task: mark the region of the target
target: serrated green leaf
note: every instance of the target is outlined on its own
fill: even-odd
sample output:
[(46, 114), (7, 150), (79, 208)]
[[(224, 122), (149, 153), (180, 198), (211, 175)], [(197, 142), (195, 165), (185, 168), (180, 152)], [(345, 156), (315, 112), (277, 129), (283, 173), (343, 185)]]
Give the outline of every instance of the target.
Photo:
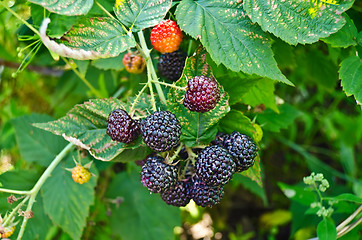
[(119, 55), (115, 57), (110, 58), (98, 59), (91, 62), (92, 65), (97, 68), (103, 70), (116, 70), (118, 71), (124, 69), (124, 66), (122, 61), (124, 56), (127, 52), (124, 52)]
[(160, 22), (165, 16), (171, 6), (171, 0), (117, 0), (115, 4), (114, 11), (118, 19), (133, 32), (137, 32), (143, 29), (154, 26)]
[(330, 218), (323, 218), (323, 220), (318, 224), (317, 229), (317, 235), (319, 240), (328, 240), (337, 239), (337, 232), (336, 227), (332, 219)]
[(37, 0), (28, 0), (31, 2), (42, 6), (48, 10), (48, 11), (63, 15), (73, 16), (76, 15), (84, 15), (88, 13), (88, 11), (92, 8), (94, 0), (63, 0), (59, 1)]
[[(142, 144), (141, 137), (136, 142), (129, 144), (120, 143), (112, 140), (106, 133), (108, 116), (111, 111), (119, 108), (129, 110), (129, 108), (126, 104), (115, 98), (111, 98), (109, 99), (94, 99), (82, 104), (77, 105), (67, 113), (67, 115), (55, 121), (45, 123), (33, 124), (35, 126), (53, 133), (64, 137), (68, 141), (89, 151), (94, 158), (105, 161), (110, 161), (119, 154), (126, 148), (136, 148)], [(139, 104), (145, 104), (145, 97), (141, 98)]]
[(46, 33), (47, 26), (50, 21), (48, 18), (44, 20), (40, 29), (40, 36), (45, 46), (50, 50), (61, 56), (82, 60), (88, 60), (118, 56), (119, 54), (127, 49), (135, 46), (135, 40), (133, 35), (128, 34), (116, 20), (108, 17), (99, 17), (95, 18), (85, 18), (79, 19), (77, 23), (64, 35), (58, 40), (50, 40)]
[(351, 19), (348, 15), (344, 13), (343, 15), (346, 21), (346, 24), (337, 32), (333, 34), (327, 38), (321, 40), (329, 44), (333, 47), (338, 48), (346, 48), (350, 46), (354, 46), (357, 45), (357, 40), (358, 32), (356, 27)]
[(276, 104), (274, 92), (275, 88), (274, 87), (274, 82), (268, 79), (261, 79), (252, 87), (250, 89), (247, 93), (243, 95), (241, 100), (244, 104), (249, 105), (253, 107), (256, 107), (257, 105), (264, 104), (264, 106), (271, 109), (275, 112), (279, 112), (278, 108)]
[(274, 132), (279, 132), (281, 128), (282, 129), (286, 129), (289, 125), (293, 123), (293, 122), (301, 113), (296, 109), (290, 105), (286, 103), (279, 107), (279, 114), (269, 109), (268, 109), (261, 114), (259, 114), (257, 118), (260, 123), (263, 127), (263, 129), (268, 130)]
[(142, 160), (146, 158), (146, 156), (152, 153), (152, 151), (149, 147), (145, 146), (143, 146), (136, 149), (126, 149), (115, 158), (112, 160), (115, 162), (122, 162), (124, 163), (129, 162), (133, 162)]
[[(250, 17), (253, 22), (257, 22), (262, 28), (264, 30), (272, 33), (283, 40), (294, 45), (298, 43), (306, 44), (315, 42), (322, 38), (327, 37), (331, 34), (336, 32), (344, 26), (346, 20), (340, 15), (353, 5), (354, 0), (345, 0), (338, 4), (332, 4), (324, 3), (316, 9), (309, 1), (297, 1), (293, 0), (279, 1), (249, 0), (244, 0), (244, 9)], [(317, 15), (316, 16), (312, 10), (318, 10)]]
[(131, 172), (124, 172), (115, 176), (108, 190), (106, 195), (108, 199), (114, 199), (120, 196), (123, 200), (119, 206), (111, 205), (110, 204), (112, 213), (110, 217), (110, 223), (114, 234), (118, 235), (123, 239), (127, 240), (140, 239), (158, 240), (163, 239), (173, 239), (174, 237), (173, 230), (175, 226), (180, 226), (181, 224), (180, 212), (179, 208), (168, 205), (164, 203), (158, 194), (151, 194), (146, 188), (142, 186), (138, 169), (135, 169)]
[(340, 65), (339, 75), (341, 80), (341, 85), (347, 96), (355, 95), (354, 96), (355, 98), (361, 105), (362, 101), (362, 59), (361, 59), (357, 56), (352, 56), (343, 60)]
[(258, 155), (255, 159), (254, 165), (250, 168), (248, 170), (241, 172), (242, 175), (249, 178), (254, 181), (261, 187), (263, 187), (263, 183), (261, 177), (260, 157), (259, 155)]
[[(216, 134), (216, 128), (209, 130), (231, 109), (228, 105), (228, 95), (224, 91), (222, 87), (220, 86), (221, 99), (214, 109), (213, 109), (208, 112), (202, 113), (192, 112), (181, 103), (185, 93), (185, 91), (172, 88), (168, 94), (167, 106), (168, 110), (175, 114), (180, 122), (182, 128), (181, 131), (181, 139), (186, 145), (190, 147), (205, 143), (209, 143)], [(199, 48), (194, 55), (186, 60), (186, 64), (181, 78), (176, 82), (176, 86), (183, 87), (187, 86), (188, 79), (201, 75), (211, 77), (212, 73), (211, 67), (206, 62), (206, 53), (203, 49)]]
[(25, 116), (13, 119), (12, 122), (14, 126), (16, 134), (17, 142), (22, 156), (26, 161), (36, 163), (42, 166), (48, 166), (51, 162), (62, 149), (66, 146), (67, 142), (60, 137), (45, 131), (32, 126), (32, 123), (36, 123), (52, 121), (53, 119), (52, 117), (45, 115), (33, 114), (29, 116)]
[(229, 134), (233, 132), (233, 131), (237, 131), (243, 134), (245, 134), (251, 137), (252, 137), (254, 132), (255, 132), (255, 128), (253, 127), (251, 122), (249, 118), (245, 116), (242, 112), (232, 109), (228, 114), (219, 121), (219, 125), (220, 131)]
[(242, 71), (249, 74), (255, 74), (293, 85), (281, 72), (278, 68), (269, 44), (269, 40), (265, 34), (258, 25), (252, 23), (244, 11), (242, 5), (242, 1), (203, 0), (195, 1), (191, 0), (184, 0), (177, 6), (176, 15), (180, 28), (194, 38), (199, 39), (217, 65), (221, 63), (228, 68), (236, 72)]
[[(75, 165), (72, 156), (70, 155), (57, 166), (42, 187), (42, 194), (44, 201), (44, 209), (54, 224), (58, 225), (63, 230), (76, 240), (81, 238), (83, 230), (86, 225), (86, 219), (89, 213), (89, 207), (94, 203), (94, 188), (96, 185), (96, 177), (91, 177), (90, 181), (81, 185), (73, 181), (71, 172), (67, 171), (66, 168), (73, 168)], [(94, 166), (89, 170), (93, 173), (96, 173)]]

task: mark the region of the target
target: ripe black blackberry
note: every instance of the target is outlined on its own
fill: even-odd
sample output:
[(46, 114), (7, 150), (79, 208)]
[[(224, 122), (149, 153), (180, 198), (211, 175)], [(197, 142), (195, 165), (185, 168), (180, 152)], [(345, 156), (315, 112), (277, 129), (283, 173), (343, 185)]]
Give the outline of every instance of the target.
[(197, 76), (188, 80), (188, 87), (185, 96), (183, 105), (189, 109), (189, 110), (203, 113), (209, 111), (214, 108), (220, 99), (220, 94), (219, 85), (213, 77), (210, 78), (205, 76)]
[(169, 205), (177, 206), (178, 207), (187, 205), (191, 199), (191, 192), (190, 194), (191, 188), (191, 182), (186, 181), (178, 181), (173, 189), (168, 189), (165, 191), (161, 193), (161, 198)]
[(155, 193), (159, 193), (164, 191), (168, 189), (173, 189), (177, 181), (177, 167), (165, 164), (163, 158), (159, 156), (150, 156), (142, 167), (141, 174), (141, 181), (144, 186), (148, 188), (151, 192)]
[(177, 80), (181, 77), (184, 67), (187, 55), (183, 52), (179, 50), (178, 50), (174, 52), (161, 54), (159, 59), (158, 66), (159, 73), (167, 79), (172, 81), (176, 81)]
[(198, 179), (194, 179), (193, 182), (191, 189), (191, 194), (192, 198), (197, 205), (204, 207), (211, 207), (217, 204), (221, 201), (222, 198), (224, 193), (223, 186), (211, 186), (207, 185), (200, 180)]
[(125, 143), (129, 143), (133, 141), (138, 137), (140, 133), (139, 122), (132, 119), (125, 110), (120, 109), (116, 109), (109, 114), (107, 121), (107, 129), (106, 133), (110, 136), (112, 140)]
[(147, 146), (153, 150), (158, 152), (162, 152), (170, 150), (178, 144), (181, 133), (181, 128), (180, 124), (175, 115), (170, 112), (166, 111), (157, 111), (149, 116), (141, 122), (141, 129), (142, 137)]
[(234, 131), (233, 133), (228, 136), (224, 139), (224, 146), (227, 151), (232, 155), (236, 164), (236, 172), (241, 172), (248, 169), (250, 167), (254, 164), (254, 160), (257, 155), (258, 150), (259, 150), (257, 146), (249, 136), (242, 134), (238, 132)]
[(225, 185), (232, 177), (235, 171), (235, 164), (233, 159), (231, 155), (223, 147), (216, 145), (205, 148), (199, 153), (195, 163), (196, 176), (207, 185), (214, 186)]

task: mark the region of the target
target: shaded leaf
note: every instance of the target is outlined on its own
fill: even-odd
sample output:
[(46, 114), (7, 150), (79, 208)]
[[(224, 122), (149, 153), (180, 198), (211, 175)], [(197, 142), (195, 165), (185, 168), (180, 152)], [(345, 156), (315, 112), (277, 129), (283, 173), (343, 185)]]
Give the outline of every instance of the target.
[(114, 11), (118, 19), (133, 32), (137, 32), (143, 29), (154, 26), (160, 22), (165, 16), (171, 6), (171, 0), (117, 0), (114, 9)]
[(341, 14), (352, 6), (354, 1), (352, 0), (345, 0), (338, 4), (331, 4), (325, 3), (317, 9), (318, 11), (317, 15), (312, 14), (310, 9), (314, 10), (314, 6), (308, 1), (293, 1), (295, 0), (277, 1), (251, 0), (244, 0), (244, 9), (250, 17), (253, 22), (257, 22), (262, 28), (264, 30), (272, 33), (283, 40), (294, 45), (301, 42), (303, 44), (316, 42), (321, 38), (327, 37), (331, 34), (336, 32), (343, 27), (346, 22)]
[(117, 21), (108, 17), (100, 17), (96, 18), (82, 18), (64, 35), (58, 40), (51, 40), (46, 34), (46, 29), (51, 19), (44, 19), (41, 27), (40, 28), (40, 36), (45, 46), (50, 50), (61, 56), (82, 60), (105, 58), (118, 56), (119, 54), (127, 49), (135, 46), (135, 41), (133, 35), (128, 35), (127, 33)]
[(341, 85), (347, 96), (355, 95), (354, 96), (355, 98), (361, 105), (362, 101), (362, 59), (361, 59), (357, 56), (352, 56), (343, 60), (340, 65), (339, 75), (341, 80)]
[(180, 212), (179, 208), (168, 205), (164, 203), (158, 194), (151, 194), (146, 188), (142, 186), (138, 169), (134, 169), (133, 171), (123, 172), (115, 176), (110, 186), (106, 195), (110, 199), (115, 199), (120, 196), (123, 200), (122, 203), (117, 208), (115, 205), (111, 205), (112, 214), (110, 217), (110, 224), (114, 233), (126, 240), (141, 239), (157, 240), (164, 239), (173, 239), (174, 235), (173, 230), (175, 226), (180, 226), (181, 224)]
[(177, 6), (176, 15), (180, 28), (194, 38), (199, 39), (217, 65), (221, 63), (228, 68), (236, 72), (242, 71), (249, 74), (255, 74), (293, 85), (281, 72), (278, 68), (269, 44), (269, 40), (265, 34), (258, 25), (252, 23), (244, 11), (242, 5), (242, 1), (203, 0), (195, 1), (191, 0), (184, 0)]
[(106, 70), (116, 70), (118, 71), (124, 69), (124, 66), (122, 61), (124, 56), (127, 52), (124, 52), (119, 55), (115, 57), (99, 59), (95, 60), (91, 62), (92, 65), (99, 69)]
[(255, 131), (255, 128), (253, 127), (251, 122), (249, 118), (245, 116), (242, 112), (232, 109), (227, 115), (220, 120), (219, 125), (220, 131), (226, 133), (230, 134), (234, 131), (237, 131), (243, 134), (245, 134), (251, 137), (252, 137)]
[[(106, 134), (108, 116), (110, 112), (118, 108), (125, 109), (129, 112), (129, 107), (124, 103), (119, 100), (114, 98), (108, 99), (94, 99), (82, 104), (77, 105), (67, 113), (67, 115), (55, 121), (44, 123), (34, 124), (35, 126), (51, 132), (55, 134), (63, 136), (66, 140), (76, 145), (89, 151), (94, 158), (105, 161), (110, 161), (119, 154), (126, 148), (136, 148), (142, 144), (141, 138), (130, 144), (126, 144), (114, 141)], [(146, 99), (141, 97), (140, 104), (145, 104)]]
[(31, 2), (42, 6), (48, 10), (48, 11), (63, 15), (73, 16), (76, 15), (82, 15), (87, 14), (90, 9), (92, 8), (93, 4), (93, 0), (63, 0), (59, 1), (37, 0), (28, 0)]
[(330, 218), (323, 218), (323, 220), (318, 224), (317, 229), (317, 235), (319, 240), (326, 240), (337, 239), (337, 232), (336, 227), (332, 219)]
[(22, 156), (26, 161), (36, 163), (43, 166), (48, 166), (62, 149), (66, 146), (67, 142), (62, 138), (53, 134), (37, 128), (32, 126), (32, 123), (36, 123), (52, 121), (53, 119), (52, 117), (45, 115), (33, 114), (29, 116), (25, 116), (13, 119), (12, 122), (14, 126), (16, 134), (17, 142)]
[(263, 187), (263, 184), (261, 176), (260, 158), (259, 153), (255, 159), (254, 165), (252, 167), (245, 171), (241, 172), (242, 175), (247, 177), (254, 181), (261, 187)]
[(353, 202), (358, 204), (362, 204), (362, 197), (359, 197), (355, 195), (348, 193), (343, 193), (345, 194), (341, 194), (335, 197), (333, 197), (334, 200), (343, 201), (348, 201)]
[[(224, 91), (222, 87), (220, 86), (221, 99), (214, 109), (213, 109), (208, 112), (202, 113), (192, 112), (187, 108), (182, 103), (185, 92), (174, 88), (170, 90), (168, 94), (167, 107), (172, 113), (174, 113), (180, 122), (182, 128), (181, 131), (181, 139), (186, 145), (190, 147), (198, 145), (202, 143), (209, 143), (216, 134), (216, 127), (210, 130), (230, 109), (228, 105), (228, 95)], [(188, 79), (202, 75), (209, 77), (213, 76), (211, 68), (206, 61), (206, 53), (203, 49), (199, 48), (194, 56), (188, 58), (181, 78), (176, 82), (176, 86), (183, 87), (187, 86)]]
[[(53, 223), (57, 225), (74, 239), (81, 239), (83, 230), (86, 225), (86, 219), (89, 213), (89, 207), (94, 203), (94, 188), (96, 185), (96, 177), (91, 177), (90, 181), (81, 185), (82, 184), (75, 183), (72, 178), (72, 173), (66, 170), (66, 168), (73, 168), (75, 165), (72, 156), (69, 156), (56, 167), (49, 178), (44, 184), (42, 188), (42, 194), (44, 201), (44, 209), (51, 219)], [(94, 164), (90, 171), (95, 174)]]

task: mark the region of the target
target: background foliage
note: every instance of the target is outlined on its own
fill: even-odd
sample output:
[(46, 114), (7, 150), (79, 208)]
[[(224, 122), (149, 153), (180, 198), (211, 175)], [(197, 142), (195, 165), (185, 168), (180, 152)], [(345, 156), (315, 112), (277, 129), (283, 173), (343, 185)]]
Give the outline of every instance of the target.
[[(322, 239), (332, 239), (325, 233), (330, 233), (361, 204), (362, 126), (361, 104), (362, 100), (362, 1), (345, 0), (333, 5), (325, 1), (264, 1), (258, 0), (232, 1), (211, 0), (155, 1), (139, 1), (130, 9), (131, 0), (61, 1), (61, 5), (47, 5), (45, 0), (29, 1), (0, 1), (0, 167), (2, 188), (30, 190), (47, 167), (67, 144), (66, 140), (76, 142), (78, 146), (57, 167), (42, 188), (33, 207), (34, 217), (29, 220), (23, 239), (197, 239), (211, 237), (218, 239), (306, 239), (318, 236)], [(132, 75), (125, 71), (121, 61), (126, 49), (133, 47), (140, 39), (141, 31), (146, 37), (146, 44), (150, 47), (149, 36), (151, 28), (165, 17), (176, 21), (185, 34), (181, 47), (188, 55), (184, 75), (175, 85), (184, 86), (188, 78), (199, 72), (213, 75), (222, 86), (223, 97), (216, 109), (206, 114), (191, 113), (178, 104), (181, 96), (177, 89), (163, 88), (167, 98), (167, 107), (177, 115), (182, 125), (182, 140), (188, 147), (210, 142), (218, 130), (229, 133), (235, 130), (257, 137), (256, 123), (261, 126), (263, 137), (259, 144), (261, 150), (255, 167), (241, 174), (235, 175), (231, 183), (227, 185), (224, 200), (213, 208), (202, 209), (192, 204), (180, 209), (166, 205), (157, 194), (150, 195), (138, 180), (140, 168), (133, 163), (143, 159), (150, 151), (140, 140), (132, 145), (114, 144), (105, 136), (107, 115), (116, 106), (122, 105), (129, 109), (134, 97), (147, 81), (147, 74)], [(302, 179), (312, 172), (323, 173), (331, 187), (322, 195), (326, 198), (339, 195), (339, 202), (333, 204), (334, 211), (331, 217), (323, 218), (317, 216), (310, 204), (318, 199), (317, 194), (307, 188)], [(71, 168), (80, 153), (84, 162), (95, 161), (90, 171), (97, 176), (85, 185), (75, 184), (66, 168)], [(5, 200), (10, 194), (0, 193), (0, 211), (2, 215), (14, 207)], [(151, 109), (149, 96), (144, 93), (136, 109)], [(340, 239), (358, 239), (361, 234), (360, 225)], [(15, 12), (39, 31), (39, 37), (4, 6)], [(45, 17), (51, 19), (47, 29), (40, 27)], [(156, 67), (159, 53), (152, 51), (151, 57)], [(314, 8), (322, 3), (326, 11)], [(75, 11), (77, 4), (81, 4), (81, 10)], [(111, 12), (113, 19), (104, 10)]]

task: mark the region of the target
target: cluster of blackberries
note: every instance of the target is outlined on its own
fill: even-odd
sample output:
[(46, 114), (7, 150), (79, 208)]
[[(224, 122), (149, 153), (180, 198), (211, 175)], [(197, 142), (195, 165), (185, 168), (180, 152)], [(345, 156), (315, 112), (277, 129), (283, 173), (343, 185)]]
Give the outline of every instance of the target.
[(157, 111), (150, 115), (142, 121), (132, 119), (126, 111), (121, 109), (116, 109), (110, 113), (107, 122), (107, 129), (106, 133), (110, 136), (112, 140), (125, 143), (130, 143), (137, 139), (141, 133), (143, 140), (148, 147), (157, 152), (162, 152), (167, 151), (178, 145), (181, 133), (181, 126), (175, 115), (168, 111)]
[(180, 166), (166, 164), (164, 159), (159, 156), (151, 156), (147, 158), (142, 167), (141, 176), (141, 183), (153, 193), (160, 193), (161, 197), (167, 204), (175, 206), (185, 206), (192, 198), (197, 205), (204, 207), (211, 207), (220, 202), (224, 194), (223, 186), (228, 183), (234, 173), (243, 171), (254, 165), (254, 160), (257, 154), (258, 148), (251, 138), (238, 132), (234, 132), (230, 134), (219, 133), (216, 137), (211, 146), (206, 147), (199, 152), (192, 170), (192, 175), (180, 180), (179, 172), (182, 172)]

